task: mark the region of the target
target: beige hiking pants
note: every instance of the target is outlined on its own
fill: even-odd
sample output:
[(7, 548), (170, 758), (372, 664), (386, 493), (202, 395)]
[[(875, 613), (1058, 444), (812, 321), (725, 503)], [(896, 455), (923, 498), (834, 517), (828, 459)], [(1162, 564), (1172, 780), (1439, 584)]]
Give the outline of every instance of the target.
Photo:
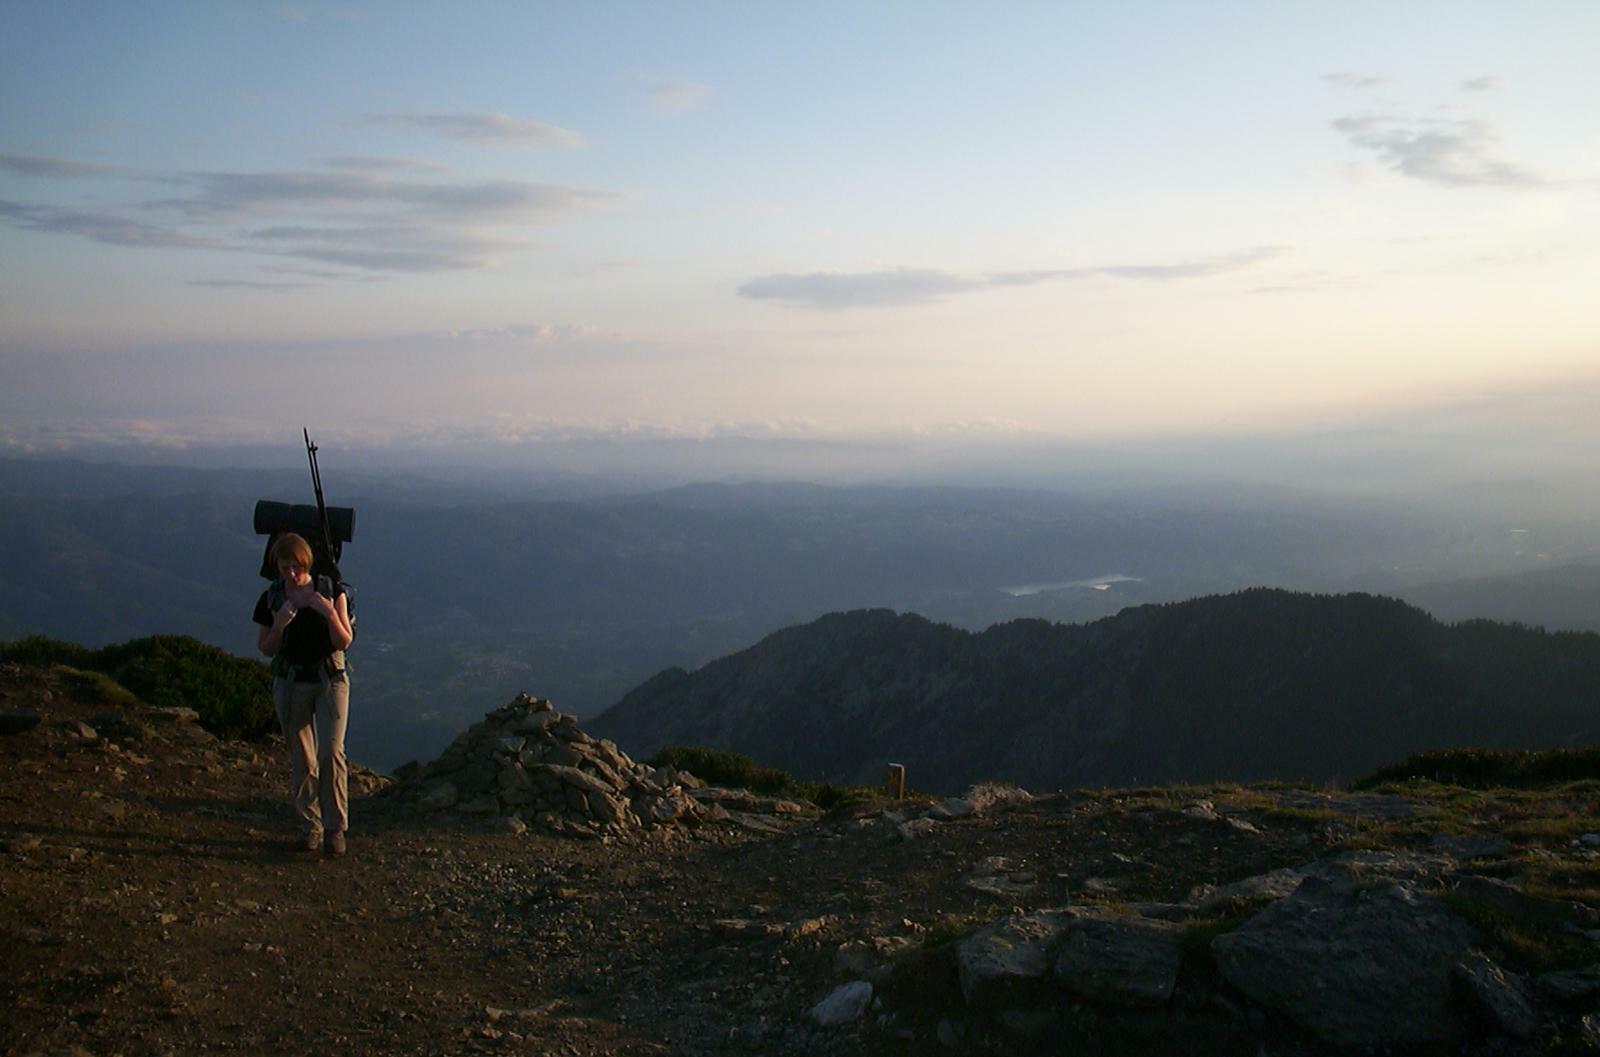
[(318, 683), (300, 682), (280, 677), (273, 680), (274, 704), (286, 745), (291, 774), (290, 802), (308, 831), (342, 832), (348, 827), (348, 769), (344, 744), (347, 721), (349, 694), (348, 675), (333, 682), (325, 672)]

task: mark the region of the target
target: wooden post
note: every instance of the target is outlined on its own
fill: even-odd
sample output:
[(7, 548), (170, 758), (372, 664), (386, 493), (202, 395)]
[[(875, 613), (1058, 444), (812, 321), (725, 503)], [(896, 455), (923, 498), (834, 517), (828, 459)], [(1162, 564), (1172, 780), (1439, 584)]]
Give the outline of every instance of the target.
[(904, 765), (896, 763), (887, 764), (885, 783), (885, 793), (891, 798), (896, 800), (903, 799), (905, 795), (905, 769)]

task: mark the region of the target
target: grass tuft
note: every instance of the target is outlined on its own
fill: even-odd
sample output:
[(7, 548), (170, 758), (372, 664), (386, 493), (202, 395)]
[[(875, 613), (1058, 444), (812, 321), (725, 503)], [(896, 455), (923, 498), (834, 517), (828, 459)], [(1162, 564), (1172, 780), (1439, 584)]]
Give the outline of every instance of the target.
[(1514, 920), (1500, 911), (1460, 891), (1450, 891), (1441, 897), (1449, 909), (1479, 929), (1504, 956), (1509, 964), (1523, 971), (1539, 972), (1578, 968), (1592, 963), (1592, 946), (1584, 937), (1556, 930), (1542, 930)]
[(734, 752), (700, 746), (669, 746), (645, 761), (652, 767), (668, 766), (688, 772), (712, 785), (741, 789), (767, 796), (777, 796), (809, 801), (825, 811), (846, 811), (881, 800), (881, 791), (871, 787), (849, 786), (800, 779), (787, 772), (760, 764), (748, 756)]

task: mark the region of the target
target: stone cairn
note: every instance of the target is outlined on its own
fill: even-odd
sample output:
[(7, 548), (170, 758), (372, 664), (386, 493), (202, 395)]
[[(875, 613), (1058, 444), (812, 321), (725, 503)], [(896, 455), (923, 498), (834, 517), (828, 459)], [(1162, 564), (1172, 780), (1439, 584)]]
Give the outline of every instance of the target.
[(505, 828), (522, 833), (530, 824), (553, 833), (579, 837), (596, 837), (664, 826), (696, 826), (703, 822), (728, 818), (715, 804), (703, 804), (688, 794), (702, 785), (693, 775), (669, 767), (655, 768), (634, 762), (610, 740), (592, 738), (580, 729), (575, 717), (555, 711), (550, 701), (523, 693), (463, 733), (432, 764), (408, 764), (396, 773), (403, 783), (399, 791), (424, 811), (498, 817)]

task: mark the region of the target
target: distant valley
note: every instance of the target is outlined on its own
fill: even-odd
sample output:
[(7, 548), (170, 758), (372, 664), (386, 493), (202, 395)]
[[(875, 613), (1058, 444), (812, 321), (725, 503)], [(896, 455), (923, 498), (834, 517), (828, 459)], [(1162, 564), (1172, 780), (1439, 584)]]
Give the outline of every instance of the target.
[[(1339, 499), (1301, 492), (1226, 487), (1070, 494), (1000, 488), (832, 486), (798, 483), (699, 485), (654, 492), (567, 499), (413, 476), (346, 474), (324, 463), (331, 502), (357, 508), (356, 537), (346, 552), (345, 572), (357, 589), (356, 707), (351, 752), (380, 767), (431, 756), (479, 714), (523, 688), (553, 699), (565, 710), (592, 717), (665, 667), (696, 669), (785, 628), (837, 611), (884, 607), (974, 631), (1021, 618), (1080, 624), (1140, 606), (1265, 585), (1329, 592), (1363, 590), (1412, 598), (1452, 617), (1489, 616), (1559, 627), (1598, 627), (1596, 593), (1557, 567), (1580, 558), (1585, 537), (1557, 519), (1540, 519), (1533, 503), (1466, 513), (1455, 496), (1444, 507)], [(263, 583), (256, 575), (263, 542), (249, 530), (256, 498), (309, 499), (300, 473), (0, 460), (0, 639), (39, 633), (96, 646), (154, 633), (188, 634), (245, 656), (253, 651), (248, 609)]]

